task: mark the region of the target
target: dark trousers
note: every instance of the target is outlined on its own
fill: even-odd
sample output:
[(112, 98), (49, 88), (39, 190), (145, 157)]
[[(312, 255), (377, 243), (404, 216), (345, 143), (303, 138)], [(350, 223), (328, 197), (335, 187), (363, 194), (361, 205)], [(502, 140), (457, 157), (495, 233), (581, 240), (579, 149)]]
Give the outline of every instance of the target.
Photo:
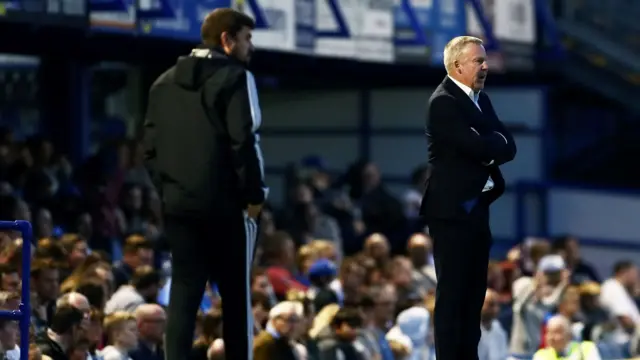
[(441, 360), (469, 360), (478, 359), (477, 349), (481, 334), (480, 325), (480, 315), (486, 293), (488, 262), (492, 238), (488, 222), (488, 207), (478, 203), (465, 219), (428, 219), (429, 233), (433, 240), (435, 268), (437, 276), (436, 303), (434, 316), (436, 359)]
[(242, 210), (212, 217), (206, 220), (170, 216), (166, 217), (165, 231), (172, 255), (172, 279), (165, 344), (166, 360), (187, 360), (191, 350), (197, 313), (207, 281), (217, 284), (222, 300), (222, 309), (224, 318), (223, 329), (226, 358), (236, 360), (252, 360), (253, 342), (253, 321), (250, 294), (250, 274), (254, 251), (257, 228), (255, 221), (244, 216)]

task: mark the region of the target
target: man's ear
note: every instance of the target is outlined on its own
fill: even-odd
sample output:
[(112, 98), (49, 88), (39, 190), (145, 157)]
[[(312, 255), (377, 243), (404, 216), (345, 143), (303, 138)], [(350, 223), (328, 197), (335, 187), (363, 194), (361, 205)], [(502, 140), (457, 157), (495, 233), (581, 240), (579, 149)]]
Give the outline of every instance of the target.
[(228, 32), (223, 32), (221, 35), (221, 43), (222, 47), (226, 48), (231, 46), (233, 42), (232, 38)]

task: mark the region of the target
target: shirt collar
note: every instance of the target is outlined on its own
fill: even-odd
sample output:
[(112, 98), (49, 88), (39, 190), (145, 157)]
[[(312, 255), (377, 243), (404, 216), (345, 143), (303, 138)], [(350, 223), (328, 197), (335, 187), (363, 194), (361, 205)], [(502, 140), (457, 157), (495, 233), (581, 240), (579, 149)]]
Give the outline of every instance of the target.
[(479, 95), (480, 92), (475, 93), (470, 87), (460, 82), (452, 77), (448, 75), (449, 79), (453, 81), (458, 87), (462, 89), (465, 94), (475, 103), (479, 102), (478, 101)]

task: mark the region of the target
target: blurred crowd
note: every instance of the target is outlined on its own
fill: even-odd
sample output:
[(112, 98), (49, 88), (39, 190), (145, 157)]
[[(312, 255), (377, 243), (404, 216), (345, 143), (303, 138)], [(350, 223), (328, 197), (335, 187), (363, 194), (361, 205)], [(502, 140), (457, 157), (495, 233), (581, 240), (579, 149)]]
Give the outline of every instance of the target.
[[(307, 157), (290, 171), (283, 207), (267, 206), (262, 214), (257, 253), (251, 280), (252, 308), (255, 324), (254, 354), (256, 360), (435, 360), (433, 321), (437, 280), (432, 254), (433, 243), (418, 215), (426, 168), (421, 166), (411, 173), (411, 184), (400, 198), (387, 189), (374, 162), (355, 162), (343, 175), (328, 174), (320, 157)], [(143, 166), (141, 146), (133, 140), (106, 144), (83, 164), (71, 164), (45, 137), (16, 141), (10, 131), (0, 131), (0, 220), (31, 220), (35, 234), (30, 275), (21, 273), (21, 234), (0, 230), (0, 303), (3, 310), (18, 309), (22, 278), (31, 277), (32, 311), (30, 359), (70, 359), (141, 360), (164, 359), (162, 347), (166, 318), (165, 308), (171, 283), (171, 263), (163, 233), (160, 201)], [(639, 275), (635, 263), (621, 259), (608, 274), (599, 274), (580, 258), (579, 238), (564, 236), (552, 239), (529, 238), (514, 246), (504, 258), (490, 262), (478, 353), (480, 360), (527, 359), (619, 359), (637, 356), (640, 351)], [(225, 300), (219, 298), (215, 284), (209, 284), (202, 300), (191, 356), (195, 359), (224, 360), (223, 321)], [(14, 321), (0, 319), (0, 349), (5, 359), (19, 359), (18, 326)]]

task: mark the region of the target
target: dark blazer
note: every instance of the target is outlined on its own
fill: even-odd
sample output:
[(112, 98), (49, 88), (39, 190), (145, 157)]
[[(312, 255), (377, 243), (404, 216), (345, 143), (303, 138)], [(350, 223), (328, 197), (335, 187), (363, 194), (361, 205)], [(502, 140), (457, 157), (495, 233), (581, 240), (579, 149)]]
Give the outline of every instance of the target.
[(288, 340), (284, 338), (274, 338), (268, 331), (263, 331), (254, 339), (254, 360), (297, 360), (292, 346)]
[(53, 360), (68, 360), (68, 356), (62, 347), (56, 342), (49, 337), (46, 331), (44, 333), (36, 337), (36, 344), (40, 350), (42, 354), (48, 356)]
[[(494, 201), (504, 192), (505, 184), (499, 166), (514, 159), (516, 152), (516, 146), (512, 136), (498, 118), (489, 98), (483, 91), (479, 95), (478, 103), (482, 111), (478, 109), (469, 96), (454, 82), (448, 76), (436, 89), (429, 100), (426, 124), (426, 132), (429, 143), (429, 160), (428, 181), (421, 207), (421, 214), (427, 218), (456, 218), (465, 216), (467, 212), (463, 205), (467, 202), (482, 197), (487, 206)], [(494, 183), (494, 188), (483, 194), (482, 190), (490, 175)]]

